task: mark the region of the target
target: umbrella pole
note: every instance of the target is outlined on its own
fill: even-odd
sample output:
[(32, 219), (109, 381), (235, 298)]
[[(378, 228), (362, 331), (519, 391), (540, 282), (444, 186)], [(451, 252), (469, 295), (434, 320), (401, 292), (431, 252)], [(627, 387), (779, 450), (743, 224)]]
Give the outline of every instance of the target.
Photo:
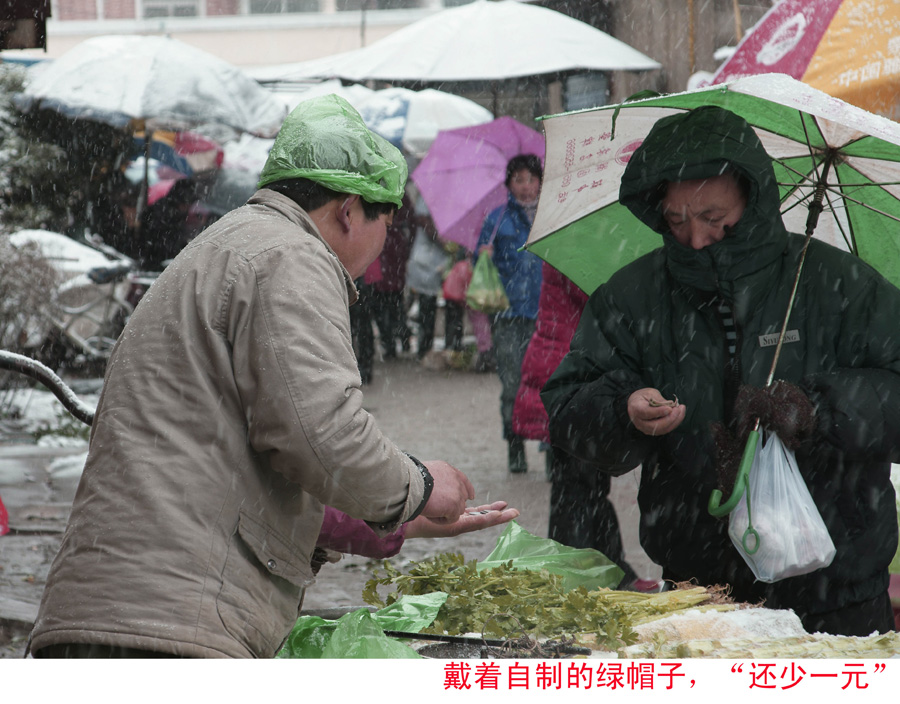
[[(783, 321), (774, 355), (766, 383), (766, 387), (771, 386), (786, 334), (809, 244), (822, 211), (828, 175), (835, 153), (829, 150), (824, 161), (821, 175), (817, 181), (807, 220), (804, 245), (802, 249), (787, 308)], [(721, 517), (731, 512), (749, 486), (749, 472), (755, 456), (760, 437), (760, 421), (758, 417), (748, 436), (739, 467), (736, 480), (730, 497), (724, 504), (720, 503), (723, 494), (717, 489), (712, 491), (708, 504), (708, 512), (715, 517)], [(748, 535), (753, 533), (752, 521), (747, 528)], [(756, 546), (746, 552), (753, 554), (759, 546), (758, 540)]]
[(735, 26), (735, 32), (737, 41), (740, 42), (743, 37), (741, 14), (739, 0), (733, 0), (733, 6)]
[(145, 136), (143, 174), (143, 180), (137, 203), (135, 220), (135, 229), (139, 234), (141, 227), (141, 218), (143, 213), (147, 207), (149, 195), (149, 165), (151, 150), (151, 145), (153, 133), (149, 128), (145, 128), (144, 132)]
[(771, 385), (786, 333), (787, 327), (794, 303), (809, 244), (812, 237), (822, 210), (828, 175), (835, 154), (830, 150), (824, 161), (821, 175), (817, 182), (812, 200), (809, 206), (809, 213), (806, 225), (805, 239), (787, 308), (779, 336), (772, 363), (767, 379), (766, 386)]

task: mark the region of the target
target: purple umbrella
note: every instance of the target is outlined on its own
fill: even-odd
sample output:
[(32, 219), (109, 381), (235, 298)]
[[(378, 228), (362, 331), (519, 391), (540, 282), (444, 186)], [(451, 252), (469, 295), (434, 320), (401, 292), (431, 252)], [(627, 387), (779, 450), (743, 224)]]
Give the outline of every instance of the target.
[(427, 154), (412, 174), (412, 179), (423, 197), (440, 236), (474, 250), (485, 216), (492, 210), (504, 204), (507, 198), (505, 183), (506, 165), (511, 158), (519, 154), (535, 154), (543, 161), (545, 150), (544, 138), (541, 133), (522, 124), (510, 117), (501, 117), (489, 123), (439, 132)]

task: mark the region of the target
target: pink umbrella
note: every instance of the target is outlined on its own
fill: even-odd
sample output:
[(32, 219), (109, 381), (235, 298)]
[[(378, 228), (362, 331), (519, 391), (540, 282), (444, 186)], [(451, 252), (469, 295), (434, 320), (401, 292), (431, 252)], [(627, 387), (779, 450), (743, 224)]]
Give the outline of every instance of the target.
[(161, 179), (149, 187), (148, 192), (147, 205), (153, 205), (158, 201), (168, 195), (177, 180), (184, 177), (179, 175), (177, 178), (173, 178)]
[(471, 251), (476, 245), (484, 218), (488, 213), (506, 202), (507, 192), (505, 187), (506, 165), (511, 158), (519, 154), (534, 154), (543, 161), (545, 150), (543, 135), (509, 117), (501, 117), (488, 123), (439, 132), (427, 154), (412, 174), (412, 179), (423, 197), (440, 236), (445, 239), (459, 243)]

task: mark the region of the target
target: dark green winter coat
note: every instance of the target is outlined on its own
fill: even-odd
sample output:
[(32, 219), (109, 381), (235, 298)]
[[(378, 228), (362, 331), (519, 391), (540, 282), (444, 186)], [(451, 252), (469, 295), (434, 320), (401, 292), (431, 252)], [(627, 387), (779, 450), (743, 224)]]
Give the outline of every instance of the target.
[[(641, 465), (641, 542), (649, 557), (664, 567), (664, 576), (734, 586), (736, 597), (750, 601), (765, 598), (769, 608), (793, 608), (800, 616), (822, 613), (883, 594), (888, 584), (887, 567), (898, 545), (896, 510), (889, 463), (900, 461), (900, 292), (860, 259), (815, 240), (811, 242), (775, 377), (800, 385), (816, 407), (817, 439), (796, 454), (799, 467), (838, 550), (830, 567), (768, 585), (756, 581), (727, 536), (728, 520), (710, 517), (706, 505), (716, 484), (715, 449), (709, 424), (729, 421), (738, 384), (765, 386), (803, 244), (803, 236), (787, 233), (779, 216), (777, 188), (768, 156), (745, 121), (717, 108), (704, 108), (658, 122), (627, 166), (620, 191), (622, 203), (661, 235), (661, 247), (620, 270), (591, 296), (569, 352), (542, 392), (553, 444), (617, 476)], [(659, 209), (665, 182), (711, 177), (728, 165), (749, 181), (748, 203), (742, 217), (721, 241), (698, 251), (679, 245), (668, 231)], [(670, 434), (651, 438), (631, 427), (625, 406), (632, 391), (651, 386), (686, 405), (686, 420)], [(717, 305), (718, 296), (731, 303), (737, 327), (737, 365), (729, 365), (725, 336)]]

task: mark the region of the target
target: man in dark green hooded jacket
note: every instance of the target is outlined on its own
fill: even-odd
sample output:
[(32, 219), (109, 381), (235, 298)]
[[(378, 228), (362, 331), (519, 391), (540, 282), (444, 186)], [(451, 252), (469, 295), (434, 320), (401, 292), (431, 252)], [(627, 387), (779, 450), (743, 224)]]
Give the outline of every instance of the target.
[[(664, 579), (731, 585), (735, 599), (795, 610), (808, 631), (862, 636), (892, 629), (888, 566), (897, 547), (898, 533), (890, 463), (900, 461), (900, 292), (860, 259), (812, 239), (772, 387), (765, 386), (803, 246), (803, 236), (787, 233), (780, 217), (778, 191), (771, 160), (746, 121), (718, 107), (705, 107), (659, 120), (631, 159), (621, 181), (620, 201), (662, 237), (662, 246), (620, 270), (591, 296), (568, 354), (542, 391), (554, 445), (617, 476), (641, 465), (641, 542), (649, 557), (662, 566)], [(722, 471), (743, 441), (755, 416), (795, 450), (799, 469), (837, 547), (831, 566), (770, 584), (758, 582), (728, 538), (728, 520), (711, 516), (706, 504), (717, 485), (731, 492)]]

